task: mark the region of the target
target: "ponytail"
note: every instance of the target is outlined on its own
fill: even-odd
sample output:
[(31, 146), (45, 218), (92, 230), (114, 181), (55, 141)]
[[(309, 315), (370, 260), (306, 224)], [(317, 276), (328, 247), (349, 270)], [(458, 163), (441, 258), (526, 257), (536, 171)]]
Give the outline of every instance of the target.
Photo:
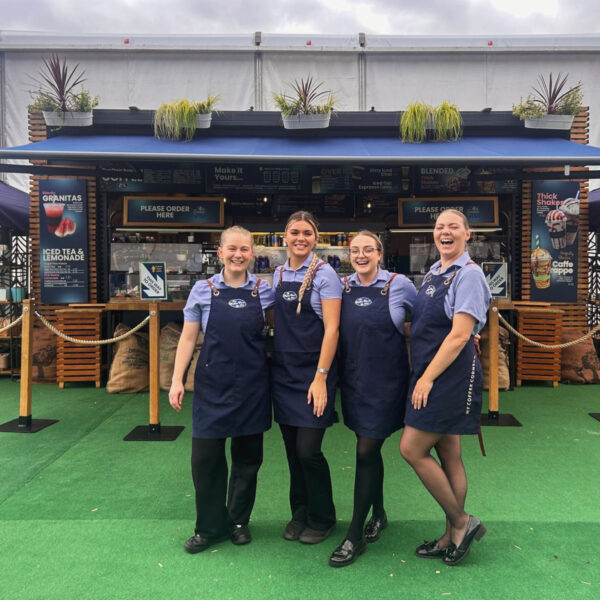
[(312, 282), (313, 277), (313, 273), (320, 258), (314, 252), (313, 257), (302, 282), (298, 295), (298, 304), (296, 312), (297, 314), (301, 313), (302, 306), (301, 302), (305, 291), (309, 286)]

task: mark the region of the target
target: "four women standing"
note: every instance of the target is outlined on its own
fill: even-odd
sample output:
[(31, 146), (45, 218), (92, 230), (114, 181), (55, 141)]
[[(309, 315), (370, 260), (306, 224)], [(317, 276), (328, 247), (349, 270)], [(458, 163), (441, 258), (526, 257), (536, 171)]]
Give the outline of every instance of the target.
[[(185, 543), (187, 552), (199, 552), (229, 536), (238, 544), (250, 542), (248, 523), (255, 496), (257, 471), (262, 461), (262, 433), (270, 427), (269, 391), (262, 333), (263, 311), (275, 302), (275, 332), (271, 385), (274, 414), (282, 433), (289, 466), (291, 518), (284, 530), (284, 538), (314, 545), (329, 537), (336, 520), (329, 467), (321, 449), (325, 429), (335, 422), (336, 351), (340, 337), (342, 407), (346, 424), (358, 437), (353, 519), (343, 543), (332, 553), (329, 564), (338, 567), (350, 564), (366, 550), (366, 542), (376, 541), (388, 522), (383, 505), (383, 463), (380, 450), (386, 438), (402, 426), (406, 401), (406, 428), (400, 444), (402, 454), (446, 513), (446, 531), (440, 539), (417, 547), (417, 557), (441, 557), (447, 565), (457, 564), (468, 554), (472, 541), (486, 533), (482, 522), (464, 512), (466, 477), (460, 451), (460, 434), (478, 432), (481, 403), (482, 371), (473, 344), (473, 335), (483, 327), (491, 295), (482, 273), (465, 251), (470, 234), (467, 220), (460, 212), (449, 210), (439, 214), (433, 236), (441, 257), (427, 276), (418, 296), (408, 278), (381, 270), (382, 244), (375, 234), (364, 230), (354, 237), (349, 252), (355, 273), (341, 284), (334, 270), (312, 253), (318, 238), (318, 226), (310, 213), (299, 211), (288, 219), (285, 238), (289, 254), (286, 263), (275, 271), (272, 292), (246, 270), (252, 254), (252, 235), (237, 226), (223, 232), (219, 254), (225, 266), (221, 275), (195, 285), (188, 301), (169, 399), (174, 408), (179, 411), (183, 394), (182, 379), (202, 323), (206, 338), (196, 371), (192, 460), (197, 512), (196, 534)], [(411, 337), (412, 378), (407, 400), (408, 364), (403, 324), (412, 307)], [(232, 472), (227, 506), (225, 500), (227, 471), (224, 450), (225, 437), (232, 437)], [(371, 507), (374, 513), (363, 532), (364, 522)], [(429, 453), (435, 447), (441, 466)]]

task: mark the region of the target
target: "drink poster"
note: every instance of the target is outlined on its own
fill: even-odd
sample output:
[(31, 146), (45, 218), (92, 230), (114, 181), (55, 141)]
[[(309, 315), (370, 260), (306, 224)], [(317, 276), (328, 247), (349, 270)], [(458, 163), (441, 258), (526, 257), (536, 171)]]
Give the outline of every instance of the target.
[(579, 206), (579, 186), (578, 182), (562, 181), (537, 181), (533, 183), (532, 198), (531, 278), (531, 300), (551, 302), (577, 302)]
[(41, 301), (46, 304), (88, 303), (88, 256), (87, 233), (87, 201), (85, 180), (67, 179), (49, 179), (39, 181), (40, 218)]

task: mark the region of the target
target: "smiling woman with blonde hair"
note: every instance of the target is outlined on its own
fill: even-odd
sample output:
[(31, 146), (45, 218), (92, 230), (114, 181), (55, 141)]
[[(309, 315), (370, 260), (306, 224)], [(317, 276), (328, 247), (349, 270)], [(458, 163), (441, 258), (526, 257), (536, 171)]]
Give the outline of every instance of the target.
[[(446, 565), (457, 565), (468, 555), (473, 541), (485, 535), (486, 529), (481, 521), (464, 510), (467, 487), (467, 480), (461, 452), (461, 434), (478, 434), (482, 400), (482, 373), (473, 338), (485, 325), (491, 294), (482, 271), (470, 258), (465, 246), (471, 235), (467, 218), (459, 211), (449, 209), (439, 213), (432, 236), (441, 258), (431, 268), (424, 280), (414, 305), (411, 327), (411, 362), (413, 371), (406, 405), (405, 428), (400, 445), (401, 454), (413, 468), (425, 486), (442, 508), (446, 517), (446, 530), (440, 538), (420, 545), (415, 552), (420, 558), (441, 558)], [(430, 453), (434, 447), (439, 459), (439, 464)]]
[(339, 279), (332, 267), (320, 259), (313, 251), (318, 239), (318, 227), (313, 215), (305, 211), (298, 211), (290, 216), (286, 225), (285, 238), (288, 250), (288, 259), (284, 265), (276, 269), (273, 282), (275, 294), (275, 329), (272, 374), (272, 392), (275, 420), (279, 424), (284, 441), (290, 473), (290, 502), (292, 517), (283, 534), (285, 539), (310, 544), (319, 543), (329, 536), (336, 522), (329, 466), (321, 450), (321, 445), (325, 430), (335, 422), (334, 404), (337, 375), (335, 356), (338, 339), (341, 298)]
[[(263, 457), (263, 433), (271, 427), (271, 413), (268, 370), (263, 333), (264, 313), (273, 303), (273, 293), (268, 283), (247, 271), (253, 252), (253, 242), (251, 232), (235, 225), (222, 233), (218, 253), (223, 266), (222, 272), (195, 284), (184, 309), (184, 325), (178, 346), (169, 397), (169, 402), (176, 411), (180, 411), (184, 395), (183, 376), (192, 356), (200, 330), (204, 331), (204, 341), (194, 376), (193, 420), (191, 467), (195, 490), (196, 518), (195, 534), (185, 542), (184, 547), (188, 553), (198, 553), (228, 538), (237, 546), (251, 542), (248, 524), (255, 499), (257, 476)], [(231, 478), (227, 486), (226, 438), (231, 438)]]

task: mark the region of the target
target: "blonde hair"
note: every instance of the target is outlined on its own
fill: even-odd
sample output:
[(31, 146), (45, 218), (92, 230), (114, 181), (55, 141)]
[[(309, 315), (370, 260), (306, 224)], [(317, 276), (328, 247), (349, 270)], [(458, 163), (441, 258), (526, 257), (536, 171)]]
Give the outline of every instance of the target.
[(445, 213), (452, 213), (457, 215), (461, 217), (463, 222), (463, 224), (466, 230), (469, 231), (470, 229), (469, 221), (464, 213), (458, 210), (450, 208), (448, 208), (439, 213), (437, 217), (436, 218), (436, 223), (439, 218)]
[[(314, 216), (309, 211), (295, 211), (287, 220), (285, 229), (286, 233), (291, 224), (298, 221), (304, 221), (308, 223), (314, 231), (315, 237), (315, 246), (319, 236), (318, 229), (318, 224)], [(305, 275), (298, 293), (298, 304), (296, 312), (300, 315), (302, 308), (302, 300), (306, 290), (312, 282), (314, 272), (319, 259), (316, 253), (313, 253), (313, 257)]]
[(250, 243), (251, 247), (253, 247), (254, 243), (253, 237), (250, 231), (240, 226), (235, 225), (228, 228), (222, 231), (220, 238), (219, 245), (222, 247), (225, 243), (225, 238), (230, 234), (238, 234), (248, 236)]
[(383, 244), (381, 240), (378, 235), (373, 232), (369, 230), (361, 230), (354, 235), (350, 243), (351, 247), (355, 239), (360, 236), (365, 236), (370, 238), (376, 243), (376, 248), (382, 255), (380, 260), (384, 259), (383, 258)]

